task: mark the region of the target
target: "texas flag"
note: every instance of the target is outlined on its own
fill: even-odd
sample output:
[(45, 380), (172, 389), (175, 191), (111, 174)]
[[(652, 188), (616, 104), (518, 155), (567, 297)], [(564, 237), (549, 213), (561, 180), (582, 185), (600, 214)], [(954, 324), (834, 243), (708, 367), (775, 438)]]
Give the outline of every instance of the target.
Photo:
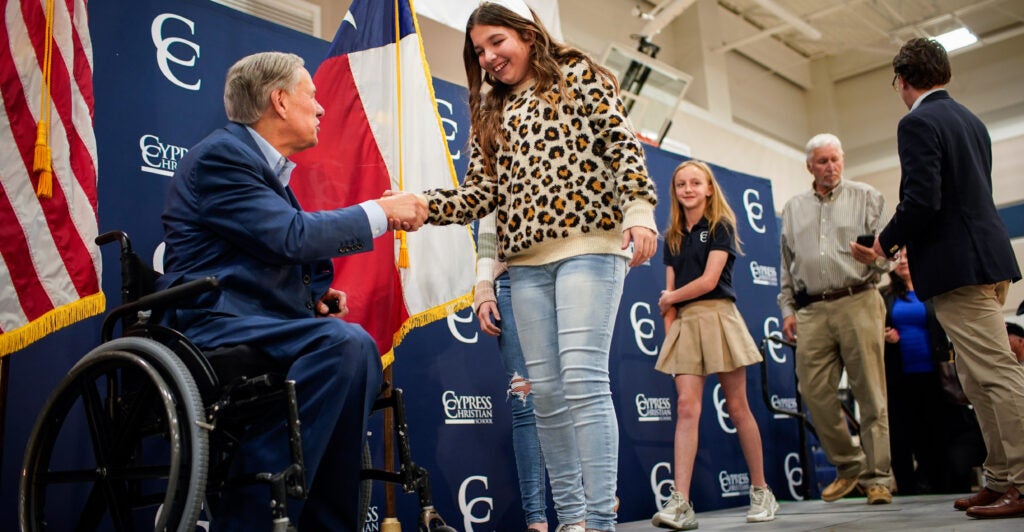
[[(433, 188), (451, 188), (458, 185), (422, 47), (415, 14), (408, 0), (354, 0), (339, 28), (327, 56), (314, 75), (317, 97), (326, 111), (321, 120), (318, 146), (293, 157), (297, 165), (291, 185), (304, 209), (311, 211), (336, 208), (379, 197), (388, 189), (416, 192)], [(362, 325), (376, 340), (386, 366), (393, 360), (393, 350), (411, 328), (432, 322), (471, 304), (476, 255), (471, 230), (464, 226), (426, 227), (406, 235), (408, 267), (399, 267), (400, 239), (377, 238), (374, 251), (335, 259), (335, 287), (347, 293), (350, 313), (345, 319)]]

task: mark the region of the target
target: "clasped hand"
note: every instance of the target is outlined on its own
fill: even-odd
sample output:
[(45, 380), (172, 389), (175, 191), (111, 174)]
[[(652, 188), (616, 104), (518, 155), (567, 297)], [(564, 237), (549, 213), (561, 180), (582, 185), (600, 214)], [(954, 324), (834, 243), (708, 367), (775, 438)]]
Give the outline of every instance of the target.
[(428, 215), (427, 203), (423, 198), (416, 194), (402, 191), (386, 190), (381, 198), (376, 201), (384, 211), (389, 223), (389, 229), (396, 230), (415, 231), (423, 225)]
[(674, 308), (675, 302), (672, 297), (672, 291), (662, 290), (658, 301), (659, 311), (661, 316), (666, 316), (669, 311)]
[[(317, 314), (321, 316), (327, 316), (341, 318), (348, 314), (349, 310), (347, 306), (347, 296), (345, 293), (333, 288), (328, 288), (327, 292), (322, 296), (316, 307)], [(332, 313), (331, 305), (336, 302), (337, 310)]]

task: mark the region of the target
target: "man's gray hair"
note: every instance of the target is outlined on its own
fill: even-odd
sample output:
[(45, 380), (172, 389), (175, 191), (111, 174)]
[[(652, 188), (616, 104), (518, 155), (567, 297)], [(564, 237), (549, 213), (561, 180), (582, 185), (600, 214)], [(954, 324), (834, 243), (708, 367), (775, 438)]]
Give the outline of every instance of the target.
[(303, 67), (305, 61), (296, 54), (277, 52), (261, 52), (244, 57), (236, 62), (228, 71), (224, 91), (224, 105), (228, 119), (241, 124), (250, 125), (256, 122), (269, 107), (271, 92), (280, 89), (290, 92), (300, 80), (299, 69)]
[(814, 150), (827, 146), (833, 146), (837, 148), (842, 155), (843, 151), (842, 146), (838, 137), (830, 133), (821, 133), (811, 138), (806, 144), (805, 151), (807, 161), (811, 161)]

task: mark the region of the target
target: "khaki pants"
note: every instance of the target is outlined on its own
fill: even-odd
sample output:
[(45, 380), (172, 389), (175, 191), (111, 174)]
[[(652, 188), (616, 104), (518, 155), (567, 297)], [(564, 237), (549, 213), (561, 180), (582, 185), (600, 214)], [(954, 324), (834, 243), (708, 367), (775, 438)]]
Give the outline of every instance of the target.
[[(892, 488), (892, 479), (883, 349), (884, 302), (877, 290), (869, 290), (833, 301), (812, 303), (796, 312), (797, 328), (796, 371), (799, 381), (799, 388), (827, 457), (836, 468), (840, 478), (858, 478), (862, 487), (878, 484)], [(854, 444), (838, 399), (837, 391), (844, 365), (855, 398), (860, 408), (861, 446)]]
[(994, 284), (965, 286), (934, 297), (933, 302), (936, 316), (952, 341), (956, 351), (958, 372), (966, 395), (975, 409), (988, 453), (984, 466), (987, 485), (993, 490), (1004, 491), (1011, 487), (1024, 488), (1024, 371), (1009, 348), (1004, 319), (1001, 312), (1005, 300), (1009, 281)]

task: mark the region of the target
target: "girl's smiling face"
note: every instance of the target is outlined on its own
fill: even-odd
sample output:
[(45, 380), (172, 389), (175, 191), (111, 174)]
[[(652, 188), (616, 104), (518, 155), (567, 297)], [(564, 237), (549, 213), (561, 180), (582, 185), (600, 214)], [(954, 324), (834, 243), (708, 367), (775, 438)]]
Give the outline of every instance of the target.
[(712, 191), (707, 177), (701, 169), (695, 166), (686, 166), (676, 172), (673, 178), (673, 185), (675, 197), (686, 211), (697, 210), (703, 213)]
[(532, 40), (524, 40), (516, 30), (503, 26), (477, 25), (470, 30), (470, 37), (477, 55), (480, 67), (498, 81), (509, 86), (516, 86), (532, 78), (533, 74), (530, 59), (530, 49), (532, 45)]

